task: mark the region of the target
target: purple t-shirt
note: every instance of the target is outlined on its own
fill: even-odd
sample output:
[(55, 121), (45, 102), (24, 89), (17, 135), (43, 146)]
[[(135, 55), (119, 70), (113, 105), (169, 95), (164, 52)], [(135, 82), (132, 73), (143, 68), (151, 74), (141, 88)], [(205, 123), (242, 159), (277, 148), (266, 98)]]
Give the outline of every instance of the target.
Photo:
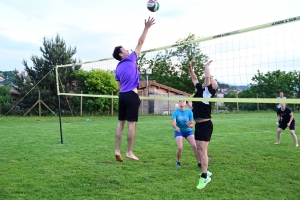
[(133, 52), (119, 62), (116, 69), (116, 73), (115, 80), (120, 82), (120, 92), (127, 92), (133, 90), (138, 87), (139, 81), (139, 77), (140, 73), (139, 73), (137, 64), (136, 63), (137, 57), (135, 53), (136, 52)]

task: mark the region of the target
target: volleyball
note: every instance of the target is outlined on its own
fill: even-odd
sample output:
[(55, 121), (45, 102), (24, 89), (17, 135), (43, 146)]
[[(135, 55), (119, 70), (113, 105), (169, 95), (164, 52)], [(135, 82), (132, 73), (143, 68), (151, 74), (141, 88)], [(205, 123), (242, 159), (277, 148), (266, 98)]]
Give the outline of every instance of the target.
[(158, 2), (156, 1), (158, 0), (149, 0), (147, 3), (147, 9), (152, 12), (156, 12), (158, 10), (160, 6)]

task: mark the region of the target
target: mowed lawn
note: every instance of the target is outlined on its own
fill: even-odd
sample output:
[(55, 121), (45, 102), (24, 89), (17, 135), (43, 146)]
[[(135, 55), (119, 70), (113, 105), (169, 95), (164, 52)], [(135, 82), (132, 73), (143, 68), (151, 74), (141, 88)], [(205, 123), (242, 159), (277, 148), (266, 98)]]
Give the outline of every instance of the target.
[[(127, 125), (123, 135), (122, 152), (125, 163), (115, 162), (114, 152), (115, 144), (115, 131), (117, 123), (117, 117), (89, 117), (91, 121), (78, 117), (62, 117), (63, 145), (61, 142), (59, 121), (58, 117), (3, 117), (0, 121), (0, 199), (71, 199), (145, 199), (188, 199), (254, 199), (278, 199), (295, 200), (300, 199), (300, 147), (296, 148), (288, 129), (283, 132), (280, 145), (273, 145), (276, 141), (276, 113), (213, 114), (214, 131), (209, 148), (210, 161), (209, 170), (213, 173), (211, 182), (202, 190), (196, 190), (200, 171), (189, 144), (185, 141), (180, 169), (175, 168), (177, 146), (173, 137), (173, 130), (171, 126), (171, 116), (140, 116), (137, 129), (134, 151), (141, 161), (133, 161), (125, 158), (127, 130)], [(300, 114), (294, 112), (296, 121), (300, 121)], [(300, 130), (295, 132), (300, 139)]]

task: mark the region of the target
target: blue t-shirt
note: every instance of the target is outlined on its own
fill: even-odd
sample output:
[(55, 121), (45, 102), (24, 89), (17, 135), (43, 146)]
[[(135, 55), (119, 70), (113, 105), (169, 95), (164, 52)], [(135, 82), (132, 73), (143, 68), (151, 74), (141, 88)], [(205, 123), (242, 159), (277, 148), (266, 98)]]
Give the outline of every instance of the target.
[(116, 69), (116, 73), (115, 80), (120, 82), (120, 92), (126, 92), (131, 91), (138, 87), (139, 82), (139, 78), (140, 74), (138, 70), (138, 67), (136, 63), (137, 57), (135, 53), (136, 52), (133, 52), (119, 62)]
[(174, 110), (173, 114), (172, 115), (172, 120), (175, 119), (176, 119), (176, 123), (177, 127), (179, 127), (181, 132), (193, 131), (192, 130), (192, 129), (186, 125), (186, 122), (193, 120), (194, 120), (192, 111), (188, 109), (186, 109), (183, 111), (178, 108), (179, 109)]

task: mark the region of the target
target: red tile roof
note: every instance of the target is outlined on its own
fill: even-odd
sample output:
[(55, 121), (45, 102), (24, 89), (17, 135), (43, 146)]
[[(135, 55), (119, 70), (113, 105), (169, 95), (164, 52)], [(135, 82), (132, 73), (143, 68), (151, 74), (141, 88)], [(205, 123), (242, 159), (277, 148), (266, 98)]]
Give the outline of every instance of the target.
[[(190, 94), (176, 89), (162, 84), (158, 83), (154, 80), (150, 80), (149, 82), (148, 80), (148, 85), (151, 86), (156, 86), (156, 87), (165, 89), (165, 90), (173, 92), (178, 94), (190, 96)], [(142, 89), (146, 88), (147, 84), (147, 81), (140, 81), (138, 89)]]
[(20, 93), (16, 90), (10, 90), (10, 94), (13, 95), (11, 94), (16, 95), (20, 95)]

